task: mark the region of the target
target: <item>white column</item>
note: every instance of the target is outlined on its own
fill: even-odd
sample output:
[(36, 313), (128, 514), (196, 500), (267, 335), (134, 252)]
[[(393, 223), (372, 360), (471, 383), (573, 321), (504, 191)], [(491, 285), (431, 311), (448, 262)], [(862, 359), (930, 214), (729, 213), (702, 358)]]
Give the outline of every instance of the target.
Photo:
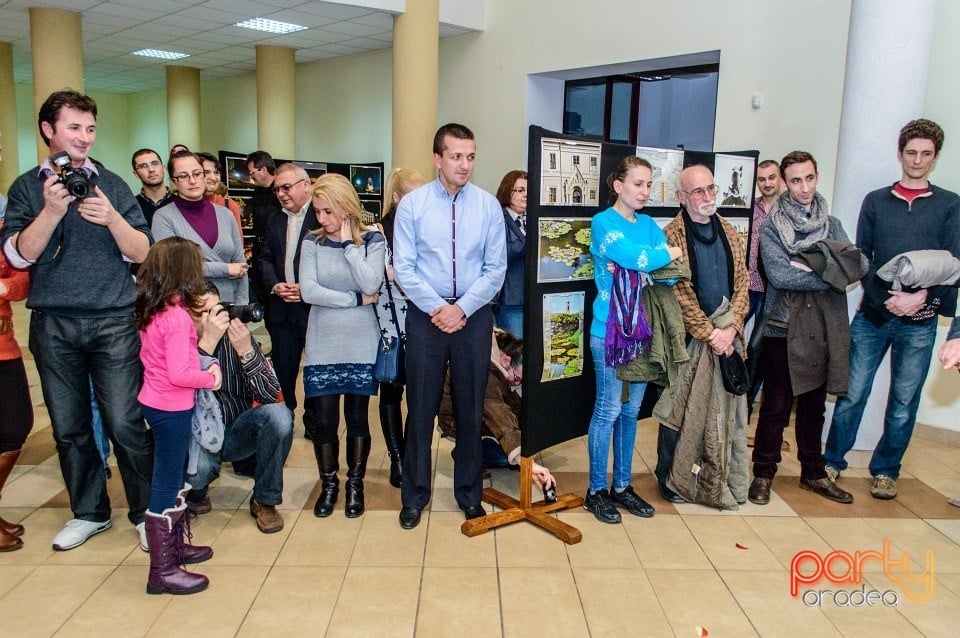
[[(923, 116), (927, 82), (927, 73), (933, 32), (936, 0), (853, 0), (849, 32), (832, 214), (840, 218), (849, 235), (853, 238), (863, 197), (870, 191), (895, 182), (902, 175), (896, 156), (899, 129), (908, 121)], [(855, 446), (855, 450), (873, 450), (882, 433), (883, 417), (890, 380), (889, 354), (877, 373)], [(849, 298), (851, 317), (860, 301), (861, 293), (859, 287)], [(832, 414), (832, 406), (828, 405), (827, 424)]]

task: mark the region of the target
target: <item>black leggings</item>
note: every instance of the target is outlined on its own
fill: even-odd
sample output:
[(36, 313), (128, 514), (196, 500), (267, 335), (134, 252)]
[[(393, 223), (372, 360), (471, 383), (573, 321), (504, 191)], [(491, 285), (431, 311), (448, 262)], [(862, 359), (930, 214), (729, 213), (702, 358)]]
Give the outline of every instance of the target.
[[(340, 406), (340, 395), (325, 395), (327, 396), (312, 397), (305, 400), (304, 424), (315, 444), (324, 444), (336, 442), (338, 437)], [(369, 395), (344, 394), (344, 413), (348, 437), (369, 437), (368, 409), (369, 401)]]
[(395, 405), (399, 406), (401, 404), (405, 386), (402, 384), (380, 382), (379, 386), (380, 394), (380, 405)]
[(0, 403), (0, 453), (21, 449), (33, 425), (34, 415), (29, 393), (29, 385), (22, 357), (16, 359), (0, 361), (0, 386), (3, 390), (4, 399)]

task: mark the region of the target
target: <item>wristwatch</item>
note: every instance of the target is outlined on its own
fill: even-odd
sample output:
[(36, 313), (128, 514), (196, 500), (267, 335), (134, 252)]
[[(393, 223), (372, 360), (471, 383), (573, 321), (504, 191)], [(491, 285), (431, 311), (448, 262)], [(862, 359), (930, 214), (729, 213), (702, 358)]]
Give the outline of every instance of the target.
[(255, 350), (251, 349), (251, 350), (244, 353), (240, 355), (239, 359), (240, 359), (241, 364), (246, 364), (252, 360), (255, 356)]

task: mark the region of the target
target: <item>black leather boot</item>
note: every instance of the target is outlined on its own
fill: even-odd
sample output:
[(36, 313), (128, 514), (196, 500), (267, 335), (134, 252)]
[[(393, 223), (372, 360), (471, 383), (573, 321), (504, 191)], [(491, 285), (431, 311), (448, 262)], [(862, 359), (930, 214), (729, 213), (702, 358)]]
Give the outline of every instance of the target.
[(332, 443), (314, 444), (314, 448), (321, 480), (321, 491), (314, 508), (314, 515), (318, 517), (326, 517), (331, 515), (337, 500), (339, 491), (339, 481), (337, 475), (339, 468), (338, 458), (339, 454), (339, 440)]
[(658, 432), (657, 451), (658, 457), (655, 471), (661, 496), (665, 500), (672, 503), (684, 503), (685, 499), (669, 488), (666, 483), (672, 466), (674, 455), (680, 436), (678, 431), (660, 424)]
[(403, 454), (403, 425), (400, 404), (386, 404), (380, 403), (379, 408), (381, 426), (390, 461), (390, 470), (389, 481), (392, 486), (399, 488), (402, 483), (402, 470), (401, 461)]
[(363, 481), (370, 449), (370, 437), (347, 437), (347, 459), (348, 467), (346, 489), (345, 516), (349, 518), (358, 517), (364, 513), (364, 490)]

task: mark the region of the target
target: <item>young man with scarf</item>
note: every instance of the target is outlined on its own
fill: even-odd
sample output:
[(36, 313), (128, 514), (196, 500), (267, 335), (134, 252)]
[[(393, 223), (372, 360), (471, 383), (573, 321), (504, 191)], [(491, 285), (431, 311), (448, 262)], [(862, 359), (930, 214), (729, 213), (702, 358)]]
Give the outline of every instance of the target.
[(865, 260), (857, 249), (841, 253), (850, 261), (849, 277), (831, 287), (832, 277), (819, 274), (806, 264), (805, 256), (823, 246), (850, 247), (851, 243), (837, 218), (829, 215), (827, 202), (816, 189), (819, 177), (815, 159), (806, 151), (793, 151), (783, 158), (780, 170), (787, 188), (775, 201), (760, 231), (760, 250), (767, 276), (767, 292), (760, 355), (765, 372), (764, 398), (760, 407), (753, 456), (754, 478), (747, 497), (753, 504), (764, 505), (769, 503), (772, 482), (779, 462), (783, 435), (796, 397), (797, 405), (795, 425), (798, 455), (801, 466), (800, 487), (839, 503), (851, 504), (854, 496), (836, 486), (826, 472), (821, 442), (827, 393), (841, 394), (846, 390), (847, 368), (846, 350), (849, 342), (845, 285), (857, 280), (866, 270)]
[(865, 293), (851, 325), (850, 376), (848, 393), (836, 405), (827, 440), (825, 454), (828, 473), (835, 477), (848, 466), (844, 456), (854, 445), (876, 372), (887, 350), (891, 351), (891, 377), (881, 437), (868, 466), (874, 479), (871, 495), (879, 499), (894, 499), (902, 459), (912, 435), (921, 393), (930, 365), (937, 328), (937, 315), (954, 317), (958, 292), (955, 288), (943, 286), (912, 290), (891, 291), (889, 283), (877, 277), (877, 270), (894, 257), (908, 251), (928, 249), (947, 251), (960, 258), (960, 196), (930, 184), (929, 175), (933, 170), (944, 140), (943, 129), (931, 120), (919, 119), (908, 123), (900, 131), (897, 156), (903, 168), (899, 182), (866, 194), (858, 222), (856, 244), (870, 261), (870, 268), (861, 281)]
[[(700, 365), (716, 363), (716, 357), (731, 355), (736, 348), (743, 355), (743, 325), (749, 306), (749, 279), (742, 242), (733, 226), (716, 213), (716, 186), (712, 172), (702, 164), (686, 168), (680, 175), (677, 195), (682, 207), (676, 218), (664, 229), (669, 244), (683, 249), (682, 260), (690, 264), (691, 280), (678, 282), (673, 289), (681, 308), (688, 339), (688, 351), (699, 353), (680, 369), (677, 382), (664, 393), (653, 413), (661, 419), (658, 440), (658, 463), (655, 471), (663, 498), (671, 502), (683, 502), (692, 494), (678, 494), (667, 485), (681, 438), (681, 429), (695, 420), (701, 424), (721, 411), (722, 422), (730, 424), (732, 436), (724, 443), (732, 448), (722, 454), (731, 461), (714, 480), (714, 505), (731, 507), (746, 500), (748, 478), (746, 460), (746, 402), (744, 396), (733, 396), (707, 382), (712, 398), (700, 396), (694, 401), (689, 391), (707, 380), (695, 378), (700, 373), (713, 372), (713, 365)], [(683, 460), (676, 476), (690, 475), (690, 465)]]

